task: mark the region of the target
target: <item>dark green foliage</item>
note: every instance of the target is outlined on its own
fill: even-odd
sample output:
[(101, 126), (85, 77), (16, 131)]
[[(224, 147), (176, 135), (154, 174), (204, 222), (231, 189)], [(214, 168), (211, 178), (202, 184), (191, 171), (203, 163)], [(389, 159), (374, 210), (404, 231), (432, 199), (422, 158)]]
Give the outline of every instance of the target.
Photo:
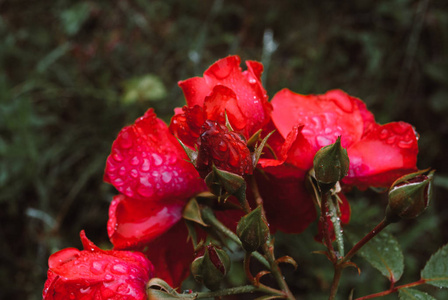
[[(238, 54), (244, 59), (262, 60), (266, 67), (264, 78), (270, 97), (283, 87), (302, 93), (323, 93), (330, 88), (340, 88), (365, 100), (379, 122), (402, 120), (414, 124), (420, 135), (419, 168), (433, 167), (437, 169), (433, 207), (417, 220), (398, 224), (391, 228), (403, 248), (406, 268), (402, 281), (416, 280), (427, 258), (448, 240), (448, 206), (442, 194), (447, 192), (448, 160), (448, 56), (448, 7), (443, 0), (339, 1), (263, 1), (235, 0), (193, 1), (170, 0), (78, 1), (60, 0), (26, 1), (0, 1), (0, 219), (2, 223), (0, 230), (0, 282), (2, 299), (39, 299), (46, 275), (48, 254), (65, 247), (81, 247), (78, 234), (84, 228), (88, 237), (102, 247), (110, 247), (106, 232), (108, 203), (116, 192), (102, 181), (104, 164), (112, 143), (120, 128), (142, 115), (147, 108), (154, 107), (159, 116), (168, 121), (174, 107), (183, 105), (182, 93), (176, 81), (199, 75), (214, 61), (229, 54)], [(295, 242), (278, 237), (279, 251), (286, 250), (300, 263), (299, 271), (290, 275), (292, 289), (305, 298), (313, 290), (316, 299), (326, 296), (331, 268), (323, 258), (309, 253), (320, 246), (312, 240), (312, 228)], [(369, 272), (367, 266), (360, 277), (347, 270), (345, 276), (356, 278), (342, 282), (341, 291), (343, 295), (356, 285), (356, 295), (363, 295), (380, 286), (387, 290), (388, 284), (379, 280), (369, 287), (361, 284), (377, 279), (378, 272)], [(363, 214), (380, 217), (387, 202), (365, 200)], [(146, 86), (166, 87), (163, 93), (151, 92), (141, 97), (139, 88), (143, 78)], [(263, 46), (263, 35), (269, 29), (278, 48)], [(350, 195), (354, 213), (358, 208), (355, 195)]]

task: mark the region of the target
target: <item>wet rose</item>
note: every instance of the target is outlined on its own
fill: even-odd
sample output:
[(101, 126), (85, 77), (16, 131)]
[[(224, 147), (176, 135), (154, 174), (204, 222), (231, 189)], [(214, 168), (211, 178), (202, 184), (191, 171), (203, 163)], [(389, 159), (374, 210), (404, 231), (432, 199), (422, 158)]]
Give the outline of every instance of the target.
[(146, 293), (146, 284), (152, 276), (153, 267), (149, 260), (142, 254), (137, 252), (108, 250), (101, 250), (90, 241), (85, 235), (83, 230), (80, 235), (85, 250), (79, 250), (75, 248), (67, 248), (59, 251), (50, 256), (48, 263), (49, 267), (43, 293), (43, 300), (90, 299), (133, 300), (142, 300), (147, 298)]

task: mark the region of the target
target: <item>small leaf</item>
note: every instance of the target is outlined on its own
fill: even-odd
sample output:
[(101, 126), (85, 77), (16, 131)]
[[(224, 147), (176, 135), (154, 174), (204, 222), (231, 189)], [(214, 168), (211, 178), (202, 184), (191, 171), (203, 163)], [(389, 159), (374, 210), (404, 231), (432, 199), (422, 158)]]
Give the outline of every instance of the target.
[(184, 209), (183, 212), (183, 218), (194, 222), (206, 227), (208, 226), (203, 220), (201, 215), (201, 211), (198, 203), (196, 199), (192, 198), (187, 204)]
[(443, 287), (448, 288), (448, 244), (441, 248), (434, 254), (431, 257), (425, 266), (421, 273), (421, 277), (429, 284), (438, 287), (442, 288)]
[(424, 292), (417, 290), (409, 288), (402, 288), (404, 289), (399, 289), (399, 299), (402, 300), (436, 300), (436, 299)]
[[(404, 270), (404, 258), (397, 240), (390, 234), (386, 232), (381, 232), (359, 250), (358, 254), (366, 260), (392, 282), (398, 281), (402, 275)], [(354, 243), (359, 241), (363, 236), (350, 230), (346, 229), (345, 231), (350, 241)]]

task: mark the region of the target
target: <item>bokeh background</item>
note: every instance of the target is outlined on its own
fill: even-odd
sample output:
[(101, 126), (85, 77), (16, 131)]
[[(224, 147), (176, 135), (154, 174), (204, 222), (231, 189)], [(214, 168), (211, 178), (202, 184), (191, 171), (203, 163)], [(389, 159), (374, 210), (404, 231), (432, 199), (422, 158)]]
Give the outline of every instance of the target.
[[(406, 255), (406, 269), (401, 284), (419, 279), (419, 271), (431, 254), (448, 241), (448, 206), (445, 195), (448, 188), (448, 2), (442, 0), (318, 1), (214, 0), (158, 0), (80, 1), (58, 0), (0, 0), (0, 299), (40, 299), (50, 254), (65, 247), (80, 247), (79, 230), (85, 229), (89, 237), (102, 247), (110, 247), (106, 232), (107, 210), (115, 189), (102, 182), (103, 168), (112, 143), (121, 127), (132, 122), (150, 107), (154, 107), (158, 115), (168, 122), (174, 107), (183, 105), (183, 95), (176, 81), (201, 74), (214, 61), (230, 54), (239, 54), (241, 58), (262, 61), (265, 67), (264, 84), (271, 98), (278, 90), (287, 87), (296, 92), (318, 94), (334, 88), (340, 88), (365, 101), (380, 123), (401, 120), (412, 123), (420, 134), (419, 168), (436, 167), (435, 194), (431, 208), (419, 219), (394, 225), (390, 229), (397, 237)], [(315, 224), (302, 235), (292, 237), (280, 233), (277, 238), (279, 255), (288, 253), (299, 262), (299, 270), (285, 269), (291, 288), (304, 299), (326, 299), (333, 269), (325, 258), (310, 252), (320, 248), (313, 240)], [(373, 225), (381, 219), (386, 202), (384, 194), (353, 192), (350, 196), (353, 214), (352, 225)], [(359, 277), (354, 269), (346, 271), (341, 286), (341, 299), (346, 299), (354, 286), (357, 297), (386, 289), (388, 284), (379, 273), (359, 260), (364, 272)], [(440, 299), (448, 299), (445, 291), (422, 288)], [(396, 295), (384, 299), (397, 299)]]

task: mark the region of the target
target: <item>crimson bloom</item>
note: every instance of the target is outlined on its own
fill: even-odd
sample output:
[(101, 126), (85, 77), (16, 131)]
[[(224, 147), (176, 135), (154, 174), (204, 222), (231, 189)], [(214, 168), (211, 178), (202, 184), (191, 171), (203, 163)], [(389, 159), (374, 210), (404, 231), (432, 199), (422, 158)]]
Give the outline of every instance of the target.
[(59, 251), (50, 256), (48, 263), (49, 267), (43, 293), (43, 300), (50, 300), (83, 299), (140, 300), (147, 299), (146, 292), (146, 284), (152, 276), (153, 267), (149, 260), (141, 253), (127, 251), (101, 250), (90, 241), (85, 235), (83, 230), (80, 234), (84, 249), (81, 251), (75, 248), (67, 248)]
[(206, 189), (205, 184), (192, 164), (188, 161), (188, 157), (180, 144), (169, 131), (167, 126), (162, 120), (158, 119), (151, 108), (132, 125), (122, 129), (112, 146), (112, 151), (107, 160), (104, 178), (106, 182), (112, 183), (121, 194), (115, 197), (110, 206), (109, 212), (108, 231), (109, 237), (115, 249), (136, 249), (144, 252), (153, 263), (155, 267), (155, 275), (163, 279), (173, 286), (177, 286), (188, 275), (188, 266), (193, 258), (193, 247), (187, 240), (188, 233), (181, 221), (183, 207), (190, 198)]
[(268, 101), (267, 95), (261, 83), (261, 75), (264, 67), (258, 62), (246, 60), (247, 70), (243, 72), (240, 66), (240, 58), (236, 56), (229, 56), (217, 61), (205, 71), (203, 77), (194, 77), (178, 83), (185, 95), (187, 105), (182, 108), (176, 108), (170, 126), (170, 131), (185, 144), (193, 148), (200, 135), (202, 127), (206, 120), (214, 121), (224, 125), (226, 114), (233, 129), (248, 139), (269, 121), (272, 108)]
[(322, 147), (334, 143), (339, 135), (343, 146), (347, 150), (350, 161), (349, 174), (342, 180), (343, 184), (364, 189), (369, 186), (378, 187), (388, 187), (397, 177), (416, 170), (416, 164), (418, 149), (416, 132), (411, 125), (403, 122), (394, 122), (383, 125), (377, 124), (363, 102), (339, 90), (332, 90), (323, 95), (300, 95), (285, 89), (276, 94), (272, 100), (273, 109), (271, 126), (279, 131), (272, 141), (278, 158), (261, 159), (259, 163), (266, 176), (258, 176), (260, 189), (265, 202), (267, 216), (272, 225), (285, 232), (296, 233), (303, 231), (316, 217), (314, 205), (304, 184), (307, 172), (312, 168), (314, 155)]

